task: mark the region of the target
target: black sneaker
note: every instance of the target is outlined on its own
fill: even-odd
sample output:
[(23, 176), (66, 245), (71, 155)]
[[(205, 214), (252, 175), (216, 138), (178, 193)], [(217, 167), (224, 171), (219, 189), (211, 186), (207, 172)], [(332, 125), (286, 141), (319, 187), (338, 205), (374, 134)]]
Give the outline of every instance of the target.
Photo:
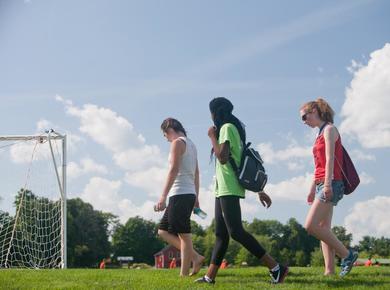
[(211, 284), (215, 284), (215, 280), (213, 280), (207, 277), (207, 279), (204, 275), (203, 277), (199, 278), (193, 281), (196, 283), (204, 283)]
[(279, 270), (275, 271), (270, 271), (271, 283), (274, 284), (283, 283), (284, 280), (288, 273), (289, 269), (287, 266), (280, 265), (279, 268)]

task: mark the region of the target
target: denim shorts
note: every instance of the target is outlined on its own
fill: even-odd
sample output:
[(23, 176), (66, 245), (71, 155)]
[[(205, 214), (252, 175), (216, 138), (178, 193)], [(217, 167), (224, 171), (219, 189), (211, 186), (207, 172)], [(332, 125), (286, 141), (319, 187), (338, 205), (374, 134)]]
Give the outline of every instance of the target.
[[(344, 185), (343, 181), (339, 180), (333, 180), (332, 182), (332, 186), (333, 194), (331, 202), (332, 202), (335, 207), (339, 201), (343, 198), (344, 192)], [(324, 192), (324, 183), (322, 182), (316, 185), (316, 198), (323, 202), (327, 202)]]

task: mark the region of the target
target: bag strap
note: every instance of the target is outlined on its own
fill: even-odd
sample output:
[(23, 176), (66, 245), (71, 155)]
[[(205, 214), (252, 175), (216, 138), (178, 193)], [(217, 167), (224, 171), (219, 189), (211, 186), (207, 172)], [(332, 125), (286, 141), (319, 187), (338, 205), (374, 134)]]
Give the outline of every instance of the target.
[(318, 137), (322, 134), (324, 129), (324, 128), (330, 123), (326, 122), (320, 127), (317, 137)]
[[(232, 157), (232, 155), (230, 152), (229, 161), (235, 173), (236, 172), (238, 171), (238, 167), (236, 163)], [(251, 143), (252, 142), (248, 142), (247, 144), (244, 143), (242, 151), (242, 153), (248, 148), (250, 147)], [(241, 157), (242, 159), (242, 156)]]
[[(335, 159), (337, 163), (340, 168), (341, 171), (345, 179), (351, 187), (351, 184), (346, 175), (346, 174), (343, 169), (341, 165), (336, 156), (335, 154), (334, 159)], [(344, 147), (342, 146), (343, 151), (343, 155), (345, 154), (344, 152), (346, 151)]]
[(229, 159), (229, 161), (235, 173), (236, 172), (238, 171), (238, 168), (234, 160), (230, 154)]

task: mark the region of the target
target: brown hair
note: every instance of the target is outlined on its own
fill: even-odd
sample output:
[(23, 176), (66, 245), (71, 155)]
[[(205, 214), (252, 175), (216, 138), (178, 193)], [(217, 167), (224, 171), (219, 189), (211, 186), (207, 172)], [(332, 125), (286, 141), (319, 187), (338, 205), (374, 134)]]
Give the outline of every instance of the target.
[(328, 122), (333, 124), (334, 122), (334, 115), (335, 115), (334, 111), (330, 106), (323, 98), (319, 97), (315, 101), (311, 101), (304, 104), (304, 105), (300, 108), (312, 113), (313, 109), (317, 110), (319, 117), (322, 121)]
[(161, 125), (161, 130), (166, 133), (169, 128), (173, 129), (176, 132), (182, 132), (186, 137), (187, 135), (186, 131), (184, 128), (181, 123), (177, 120), (173, 118), (168, 118), (164, 120)]

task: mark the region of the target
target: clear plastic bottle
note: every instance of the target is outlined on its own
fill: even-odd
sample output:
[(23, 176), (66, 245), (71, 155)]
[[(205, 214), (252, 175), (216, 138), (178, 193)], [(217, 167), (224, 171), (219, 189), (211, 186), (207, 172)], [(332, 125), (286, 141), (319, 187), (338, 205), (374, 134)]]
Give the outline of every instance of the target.
[(196, 207), (196, 209), (195, 207), (193, 211), (194, 213), (194, 214), (198, 215), (200, 218), (205, 219), (207, 217), (207, 213), (202, 210), (201, 209)]

